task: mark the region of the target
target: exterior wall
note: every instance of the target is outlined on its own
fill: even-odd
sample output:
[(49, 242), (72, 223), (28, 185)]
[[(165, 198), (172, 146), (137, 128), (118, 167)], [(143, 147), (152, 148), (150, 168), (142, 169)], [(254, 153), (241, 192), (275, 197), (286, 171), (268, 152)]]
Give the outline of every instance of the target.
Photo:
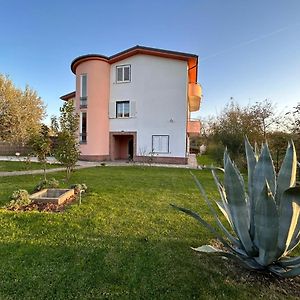
[[(169, 153), (159, 154), (155, 155), (157, 161), (162, 157), (173, 157), (175, 161), (186, 156), (186, 135), (187, 109), (187, 63), (184, 61), (139, 54), (111, 65), (110, 78), (110, 102), (127, 100), (131, 101), (135, 101), (136, 111), (135, 115), (129, 118), (119, 119), (110, 117), (110, 131), (118, 132), (137, 131), (136, 152), (136, 156), (142, 156), (152, 151), (152, 135), (169, 135)], [(116, 83), (116, 66), (126, 64), (131, 64), (131, 82), (127, 83)]]
[[(90, 61), (85, 61), (78, 65), (76, 69), (76, 110), (79, 114), (82, 111), (87, 111), (87, 143), (79, 145), (82, 157), (88, 159), (88, 157), (94, 157), (109, 158), (109, 127), (108, 112), (109, 90), (110, 70), (110, 66), (108, 62), (99, 60), (88, 60)], [(80, 109), (80, 74), (87, 74), (87, 109)]]

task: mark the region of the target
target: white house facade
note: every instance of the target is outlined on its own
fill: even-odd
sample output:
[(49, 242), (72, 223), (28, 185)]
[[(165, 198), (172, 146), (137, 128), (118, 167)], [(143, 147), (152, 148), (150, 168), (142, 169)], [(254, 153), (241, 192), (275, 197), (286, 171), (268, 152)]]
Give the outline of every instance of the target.
[(199, 109), (201, 97), (201, 86), (196, 82), (197, 78), (198, 59), (197, 55), (153, 48), (136, 46), (110, 57), (94, 54), (78, 57), (71, 63), (71, 68), (76, 76), (76, 91), (60, 97), (66, 101), (75, 99), (76, 110), (80, 117), (80, 130), (79, 134), (81, 155), (81, 159), (92, 160), (123, 160), (144, 161), (150, 158), (153, 162), (186, 164), (189, 151), (189, 137), (200, 133), (200, 122), (190, 120), (190, 113)]

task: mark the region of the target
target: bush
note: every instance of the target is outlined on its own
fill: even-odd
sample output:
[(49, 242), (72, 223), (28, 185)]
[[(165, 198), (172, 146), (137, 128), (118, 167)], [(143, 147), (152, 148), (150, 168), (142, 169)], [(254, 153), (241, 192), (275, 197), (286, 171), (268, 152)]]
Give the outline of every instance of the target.
[(81, 191), (87, 192), (86, 191), (87, 189), (87, 185), (83, 183), (81, 184), (77, 184), (79, 183), (75, 184), (74, 184), (69, 187), (73, 189), (74, 189), (74, 190), (76, 194), (80, 192)]
[(11, 200), (7, 207), (11, 209), (17, 209), (23, 206), (29, 205), (31, 202), (31, 200), (29, 198), (29, 194), (27, 190), (20, 189), (15, 191), (14, 191), (11, 196)]
[(219, 142), (212, 142), (208, 144), (207, 149), (207, 154), (219, 165), (221, 165), (223, 160), (224, 146)]
[(49, 179), (51, 180), (43, 180), (41, 181), (35, 186), (34, 191), (36, 191), (36, 192), (46, 188), (58, 188), (59, 186), (59, 181), (54, 178)]

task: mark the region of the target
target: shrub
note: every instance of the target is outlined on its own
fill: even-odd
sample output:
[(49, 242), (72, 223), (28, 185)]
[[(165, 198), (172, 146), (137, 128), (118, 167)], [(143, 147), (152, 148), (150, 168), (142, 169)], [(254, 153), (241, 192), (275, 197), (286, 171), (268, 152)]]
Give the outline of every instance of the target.
[(11, 196), (11, 200), (7, 207), (11, 209), (17, 209), (23, 206), (29, 205), (31, 202), (31, 200), (29, 198), (29, 194), (27, 190), (20, 189), (15, 191), (14, 191)]
[(46, 188), (58, 188), (59, 186), (59, 181), (54, 178), (49, 179), (51, 180), (43, 180), (41, 181), (35, 186), (34, 191), (36, 191), (36, 192)]
[(296, 179), (297, 161), (295, 148), (293, 143), (289, 143), (283, 163), (277, 176), (274, 167), (270, 152), (267, 144), (264, 145), (259, 156), (255, 148), (254, 152), (247, 139), (245, 145), (248, 169), (248, 194), (246, 193), (244, 181), (239, 171), (226, 152), (224, 154), (224, 184), (221, 183), (214, 170), (212, 170), (213, 176), (221, 197), (221, 201), (215, 201), (217, 205), (227, 220), (236, 235), (232, 235), (222, 223), (199, 181), (194, 177), (199, 190), (210, 209), (220, 229), (226, 237), (224, 238), (209, 224), (199, 215), (191, 210), (175, 206), (174, 207), (193, 217), (215, 234), (228, 251), (223, 251), (207, 245), (194, 249), (200, 252), (211, 252), (235, 259), (249, 269), (258, 270), (265, 270), (281, 277), (291, 277), (300, 275), (300, 256), (292, 258), (288, 256), (291, 252), (300, 243), (300, 187), (296, 185)]
[(84, 183), (80, 184), (76, 183), (78, 184), (74, 184), (69, 187), (73, 189), (74, 189), (74, 190), (76, 194), (80, 192), (81, 191), (82, 191), (86, 192), (87, 188), (87, 185)]

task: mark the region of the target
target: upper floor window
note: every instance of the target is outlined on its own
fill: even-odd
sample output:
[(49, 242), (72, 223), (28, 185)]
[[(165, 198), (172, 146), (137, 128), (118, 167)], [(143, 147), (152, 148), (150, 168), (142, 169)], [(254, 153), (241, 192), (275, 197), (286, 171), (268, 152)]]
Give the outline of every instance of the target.
[(153, 135), (152, 138), (152, 151), (155, 153), (169, 153), (169, 135)]
[(121, 65), (116, 67), (116, 79), (117, 83), (130, 82), (131, 80), (131, 65)]
[(130, 114), (130, 112), (129, 101), (117, 101), (116, 104), (116, 118), (128, 118)]
[(80, 77), (80, 108), (86, 108), (87, 106), (87, 74), (81, 74)]

